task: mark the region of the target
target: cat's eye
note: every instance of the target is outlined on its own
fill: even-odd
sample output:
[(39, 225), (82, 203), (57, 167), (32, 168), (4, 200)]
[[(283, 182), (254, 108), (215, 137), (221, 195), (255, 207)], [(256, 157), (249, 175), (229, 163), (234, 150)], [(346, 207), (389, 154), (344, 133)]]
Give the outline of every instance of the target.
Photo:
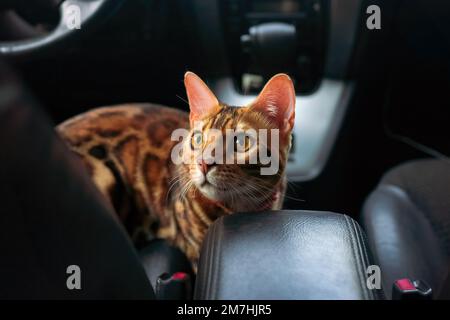
[(202, 132), (198, 131), (197, 131), (193, 133), (191, 140), (191, 149), (196, 149), (201, 148), (203, 141), (203, 136)]
[(245, 152), (249, 150), (254, 144), (255, 142), (254, 137), (247, 135), (246, 134), (242, 132), (243, 133), (238, 133), (234, 138), (234, 150), (237, 152)]

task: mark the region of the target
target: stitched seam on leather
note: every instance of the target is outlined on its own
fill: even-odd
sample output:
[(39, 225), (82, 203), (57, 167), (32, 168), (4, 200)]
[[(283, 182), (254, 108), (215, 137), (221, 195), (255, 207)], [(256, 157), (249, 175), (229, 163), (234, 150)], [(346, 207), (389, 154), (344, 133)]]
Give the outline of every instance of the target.
[(365, 289), (364, 289), (365, 284), (364, 277), (361, 272), (362, 269), (360, 257), (360, 253), (355, 246), (355, 235), (354, 233), (355, 231), (350, 219), (347, 215), (344, 215), (345, 220), (350, 237), (350, 243), (355, 261), (357, 265), (357, 272), (362, 288), (363, 295), (365, 299), (368, 299), (367, 293)]
[[(355, 223), (358, 229), (360, 236), (362, 240), (362, 244), (365, 256), (366, 256), (367, 262), (367, 266), (371, 264), (373, 259), (372, 253), (370, 252), (370, 248), (368, 245), (368, 240), (367, 236), (361, 226), (360, 227), (356, 221), (353, 223)], [(384, 290), (383, 286), (380, 287), (382, 288), (373, 290), (369, 290), (372, 294), (375, 300), (376, 299), (381, 300), (385, 300), (384, 291)]]
[(213, 239), (216, 239), (212, 245), (211, 264), (211, 276), (212, 278), (210, 282), (212, 284), (209, 286), (210, 292), (209, 296), (211, 296), (215, 301), (217, 298), (217, 279), (219, 274), (220, 262), (221, 252), (220, 248), (223, 246), (221, 244), (222, 238), (220, 235), (216, 237), (217, 230), (219, 223), (222, 227), (218, 229), (223, 231), (223, 218), (219, 218), (221, 219), (215, 223), (213, 231), (214, 231), (214, 235)]
[[(217, 240), (218, 239), (221, 241), (217, 241), (216, 252), (218, 253), (214, 256), (215, 260), (215, 264), (214, 265), (215, 267), (213, 271), (215, 273), (213, 274), (215, 281), (216, 279), (214, 288), (215, 287), (217, 286), (221, 257), (222, 257), (221, 253), (221, 249), (222, 239), (223, 239), (222, 235), (218, 234)], [(220, 221), (221, 228), (218, 229), (217, 232), (220, 233), (224, 230), (223, 223), (223, 216)], [(215, 290), (214, 299), (217, 299), (218, 290)]]
[[(361, 258), (360, 262), (362, 263), (362, 270), (366, 270), (368, 264), (368, 260), (364, 250), (362, 247), (362, 239), (360, 233), (360, 231), (355, 222), (355, 221), (349, 218), (350, 223), (351, 223), (355, 233), (357, 241), (355, 243), (358, 249), (359, 257)], [(364, 281), (363, 288), (367, 298), (372, 295), (372, 292), (367, 290), (367, 285), (366, 281)], [(367, 280), (366, 278), (366, 274), (367, 273), (363, 272), (364, 276), (363, 277), (364, 280)]]
[[(210, 283), (209, 278), (211, 266), (210, 247), (211, 247), (210, 240), (212, 237), (214, 229), (212, 225), (210, 232), (204, 240), (203, 245), (203, 249), (200, 256), (198, 268), (198, 272), (195, 283), (195, 300), (200, 298), (203, 300), (208, 295)], [(201, 270), (200, 274), (200, 265), (205, 266)], [(200, 282), (203, 286), (198, 286)]]
[[(358, 242), (357, 242), (361, 255), (364, 266), (364, 271), (368, 269), (367, 268), (369, 264), (369, 258), (366, 246), (365, 245), (365, 239), (361, 229), (358, 225), (354, 220), (351, 220), (352, 223), (354, 227), (356, 233), (358, 237)], [(374, 299), (376, 298), (375, 290), (371, 290), (367, 288), (367, 283), (365, 283), (365, 289), (366, 293)], [(368, 274), (364, 273), (365, 277), (366, 276)]]
[(213, 253), (214, 255), (213, 245), (214, 247), (215, 240), (216, 226), (214, 223), (210, 231), (211, 233), (207, 240), (207, 255), (208, 259), (207, 261), (208, 265), (206, 279), (207, 279), (206, 283), (205, 294), (202, 298), (204, 299), (208, 297), (208, 300), (212, 291), (211, 287), (213, 286), (211, 279), (212, 279), (212, 273), (214, 258)]
[[(203, 250), (201, 253), (199, 261), (198, 269), (198, 273), (196, 279), (195, 287), (198, 292), (197, 298), (205, 299), (206, 294), (208, 289), (208, 285), (209, 265), (209, 236), (205, 237), (204, 241), (208, 241), (206, 242), (206, 246), (204, 242), (203, 245), (205, 248), (204, 253), (206, 254), (206, 258), (203, 258)], [(206, 275), (203, 268), (201, 269), (202, 271), (201, 276), (200, 278), (200, 266), (204, 264), (205, 263), (206, 265)], [(200, 288), (198, 285), (202, 280), (202, 285)]]

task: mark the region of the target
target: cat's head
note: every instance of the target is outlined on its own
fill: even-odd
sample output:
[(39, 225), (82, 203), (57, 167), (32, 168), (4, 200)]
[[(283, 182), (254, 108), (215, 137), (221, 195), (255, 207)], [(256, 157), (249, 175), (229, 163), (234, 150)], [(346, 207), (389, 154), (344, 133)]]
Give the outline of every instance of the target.
[(233, 107), (220, 103), (208, 87), (198, 76), (191, 72), (187, 72), (184, 80), (190, 107), (190, 132), (182, 149), (189, 152), (190, 162), (184, 166), (184, 171), (191, 183), (205, 196), (210, 199), (221, 202), (230, 208), (240, 208), (245, 203), (244, 208), (253, 209), (257, 208), (272, 195), (284, 174), (291, 141), (291, 132), (294, 124), (295, 110), (295, 92), (291, 79), (285, 74), (278, 74), (271, 78), (256, 99), (249, 106)]

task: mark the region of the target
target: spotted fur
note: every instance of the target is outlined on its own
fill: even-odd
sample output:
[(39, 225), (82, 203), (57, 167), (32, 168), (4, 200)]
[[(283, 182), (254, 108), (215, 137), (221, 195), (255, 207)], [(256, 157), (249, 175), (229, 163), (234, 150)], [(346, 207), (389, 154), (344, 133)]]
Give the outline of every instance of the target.
[[(280, 159), (280, 169), (277, 175), (260, 178), (258, 171), (259, 165), (218, 165), (216, 171), (218, 186), (225, 186), (222, 192), (231, 194), (234, 188), (236, 192), (234, 196), (224, 197), (222, 202), (208, 197), (191, 180), (199, 165), (195, 163), (175, 165), (171, 159), (172, 148), (179, 142), (170, 140), (173, 130), (181, 128), (190, 129), (189, 113), (153, 104), (131, 104), (118, 106), (98, 108), (68, 120), (57, 127), (57, 131), (75, 153), (80, 156), (94, 182), (114, 207), (116, 213), (137, 246), (150, 237), (164, 238), (184, 252), (196, 268), (201, 244), (207, 230), (213, 221), (219, 217), (238, 211), (257, 211), (263, 209), (281, 209), (286, 182), (284, 171), (290, 143), (290, 138), (282, 144), (279, 151)], [(204, 117), (202, 131), (206, 132), (211, 128), (223, 130), (243, 125), (252, 128), (274, 128), (273, 124), (263, 113), (256, 111), (251, 112), (245, 107), (231, 107), (220, 104), (214, 113)]]

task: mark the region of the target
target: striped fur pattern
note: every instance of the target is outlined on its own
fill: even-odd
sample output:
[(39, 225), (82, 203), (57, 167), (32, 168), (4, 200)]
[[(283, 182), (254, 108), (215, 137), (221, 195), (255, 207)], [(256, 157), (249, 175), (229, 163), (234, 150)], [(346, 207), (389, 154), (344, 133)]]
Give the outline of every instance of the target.
[[(81, 158), (94, 182), (114, 208), (118, 217), (137, 246), (152, 237), (163, 238), (179, 248), (186, 254), (196, 269), (201, 243), (209, 226), (218, 217), (240, 211), (257, 211), (263, 209), (281, 209), (286, 183), (284, 171), (290, 145), (290, 131), (287, 140), (282, 142), (279, 149), (280, 169), (276, 175), (262, 177), (259, 173), (260, 164), (219, 164), (210, 169), (208, 175), (212, 180), (208, 187), (215, 189), (213, 194), (194, 182), (201, 168), (198, 163), (175, 165), (171, 159), (171, 151), (178, 141), (171, 141), (171, 134), (175, 129), (184, 128), (190, 130), (190, 136), (194, 135), (195, 129), (190, 129), (192, 118), (192, 105), (190, 118), (188, 113), (170, 108), (152, 104), (130, 104), (95, 109), (68, 120), (57, 127), (57, 131), (73, 151)], [(209, 129), (227, 130), (242, 126), (246, 128), (274, 128), (275, 126), (264, 113), (247, 107), (233, 107), (220, 104), (214, 106), (214, 111), (203, 117), (201, 131), (206, 136)], [(183, 148), (191, 147), (192, 139), (187, 139)], [(213, 143), (205, 139), (203, 146)]]

